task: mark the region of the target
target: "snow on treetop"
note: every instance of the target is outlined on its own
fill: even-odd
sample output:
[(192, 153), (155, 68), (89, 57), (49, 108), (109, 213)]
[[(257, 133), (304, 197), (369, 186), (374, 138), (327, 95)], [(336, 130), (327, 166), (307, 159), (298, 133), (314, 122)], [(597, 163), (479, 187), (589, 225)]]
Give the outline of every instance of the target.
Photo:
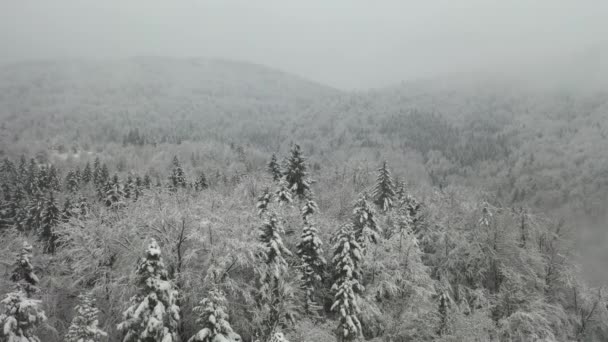
[(148, 246), (147, 252), (146, 252), (149, 257), (160, 257), (161, 253), (160, 247), (159, 246), (155, 239), (151, 239), (150, 243)]

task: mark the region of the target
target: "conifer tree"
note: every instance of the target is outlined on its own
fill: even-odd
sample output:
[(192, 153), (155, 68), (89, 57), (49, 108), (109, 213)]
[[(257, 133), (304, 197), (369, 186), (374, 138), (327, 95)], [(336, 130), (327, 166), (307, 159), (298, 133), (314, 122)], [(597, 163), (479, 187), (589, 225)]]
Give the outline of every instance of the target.
[(117, 175), (115, 174), (113, 177), (112, 181), (107, 183), (106, 187), (105, 196), (105, 203), (107, 207), (116, 208), (122, 207), (124, 204), (123, 200), (124, 196), (124, 192)]
[(143, 181), (143, 184), (146, 189), (150, 189), (152, 184), (152, 182), (151, 178), (149, 174), (145, 174)]
[(334, 249), (332, 261), (335, 271), (334, 282), (332, 286), (332, 291), (335, 292), (333, 305), (330, 310), (339, 312), (340, 316), (340, 323), (338, 329), (338, 336), (340, 341), (351, 341), (361, 336), (362, 331), (362, 327), (358, 317), (360, 310), (357, 303), (359, 293), (363, 292), (364, 288), (360, 283), (361, 277), (361, 273), (360, 264), (362, 260), (362, 249), (358, 242), (351, 224), (342, 226), (333, 240), (334, 245)]
[(312, 200), (308, 200), (302, 208), (302, 216), (304, 225), (301, 236), (300, 242), (296, 245), (297, 249), (297, 255), (302, 259), (302, 267), (301, 265), (303, 287), (306, 293), (305, 311), (310, 314), (318, 310), (319, 308), (314, 299), (314, 292), (317, 286), (322, 280), (322, 274), (326, 261), (323, 256), (322, 242), (318, 235), (318, 232), (310, 216), (318, 210), (316, 203)]
[(31, 158), (28, 166), (27, 175), (25, 183), (25, 188), (28, 194), (32, 195), (39, 191), (38, 185), (39, 183), (39, 170), (38, 166), (33, 158)]
[(59, 191), (61, 190), (60, 186), (60, 182), (57, 170), (55, 166), (51, 164), (48, 169), (45, 182), (48, 190), (53, 191)]
[(109, 170), (106, 164), (104, 163), (101, 168), (99, 179), (99, 184), (103, 186), (104, 185), (110, 180), (110, 177)]
[(93, 168), (93, 179), (92, 177), (93, 183), (97, 186), (103, 184), (101, 172), (102, 172), (101, 167), (101, 163), (99, 157), (96, 157), (94, 161)]
[(24, 230), (34, 231), (38, 231), (41, 226), (44, 213), (45, 205), (45, 200), (41, 192), (37, 191), (30, 199), (28, 204), (26, 208), (23, 212), (23, 216), (19, 218), (18, 227)]
[(77, 175), (76, 175), (75, 171), (71, 170), (66, 174), (65, 184), (67, 191), (73, 193), (77, 192), (79, 189), (79, 184)]
[(77, 203), (76, 210), (78, 217), (83, 218), (87, 217), (89, 214), (90, 210), (90, 206), (85, 196), (80, 196)]
[(207, 180), (205, 175), (203, 171), (201, 171), (195, 183), (195, 190), (200, 191), (204, 190), (208, 188)]
[(355, 204), (353, 212), (353, 227), (355, 236), (361, 247), (365, 250), (369, 242), (370, 243), (377, 243), (379, 237), (380, 229), (375, 218), (376, 214), (374, 209), (369, 204), (365, 195), (363, 194)]
[(277, 161), (276, 154), (272, 154), (271, 159), (267, 166), (268, 171), (272, 177), (274, 181), (279, 181), (281, 178), (281, 172), (280, 167)]
[(290, 292), (284, 278), (286, 276), (288, 264), (283, 256), (292, 256), (291, 252), (284, 246), (281, 234), (284, 234), (284, 230), (276, 213), (270, 212), (266, 217), (263, 224), (260, 228), (259, 240), (263, 246), (260, 256), (263, 262), (263, 268), (259, 271), (260, 275), (259, 302), (262, 310), (265, 314), (264, 322), (265, 328), (263, 332), (263, 336), (269, 336), (280, 326), (285, 326), (287, 322), (293, 322), (295, 314), (289, 307), (289, 303), (293, 300), (293, 293)]
[(35, 334), (35, 329), (47, 320), (44, 311), (40, 308), (42, 301), (31, 297), (39, 290), (37, 286), (39, 282), (38, 278), (34, 272), (33, 267), (30, 261), (32, 248), (27, 242), (24, 242), (21, 252), (18, 256), (15, 267), (11, 276), (11, 280), (17, 284), (17, 290), (7, 294), (5, 298), (0, 302), (4, 308), (0, 316), (0, 340), (10, 342), (42, 342)]
[(80, 167), (76, 167), (75, 172), (74, 170), (74, 175), (78, 184), (80, 185), (82, 181), (82, 173), (80, 169)]
[(19, 182), (23, 184), (24, 185), (26, 181), (28, 172), (27, 171), (27, 161), (25, 155), (21, 155), (20, 158), (19, 164), (17, 170), (17, 176), (19, 180)]
[(65, 342), (100, 342), (102, 337), (107, 336), (107, 333), (102, 330), (98, 327), (98, 318), (99, 310), (95, 307), (93, 299), (88, 295), (79, 295), (79, 303), (75, 309), (75, 315), (70, 325), (67, 333), (65, 337)]
[(129, 173), (125, 182), (123, 190), (124, 194), (125, 199), (130, 199), (135, 197), (135, 186), (133, 178), (131, 174)]
[(76, 215), (75, 214), (73, 210), (73, 205), (71, 200), (69, 197), (65, 199), (61, 215), (61, 220), (65, 222), (70, 221), (68, 220), (72, 217)]
[(387, 166), (386, 160), (378, 170), (377, 182), (373, 191), (372, 195), (374, 202), (381, 210), (386, 211), (393, 207), (393, 203), (395, 196), (395, 190), (390, 171)]
[(87, 162), (84, 169), (83, 170), (81, 178), (82, 183), (86, 185), (87, 184), (90, 182), (91, 182), (93, 176), (92, 175), (91, 167), (89, 162)]
[(216, 336), (221, 335), (230, 341), (237, 341), (241, 338), (233, 330), (230, 324), (226, 306), (227, 302), (223, 292), (214, 288), (208, 293), (208, 297), (203, 299), (198, 306), (194, 307), (194, 312), (198, 313), (197, 323), (204, 327), (188, 340), (188, 342), (209, 342), (216, 341)]
[(284, 177), (288, 187), (299, 199), (305, 199), (310, 190), (311, 180), (309, 179), (305, 159), (302, 155), (299, 145), (295, 144), (294, 145), (286, 162), (283, 177)]
[(292, 197), (290, 189), (288, 184), (285, 178), (282, 178), (280, 182), (276, 191), (275, 198), (277, 202), (281, 205), (286, 204), (288, 204), (292, 202)]
[(180, 318), (180, 312), (177, 301), (178, 293), (176, 287), (170, 279), (161, 256), (161, 251), (156, 241), (152, 239), (146, 251), (137, 268), (138, 284), (138, 293), (131, 298), (131, 305), (123, 314), (123, 320), (117, 327), (123, 334), (122, 342), (141, 342), (146, 341), (175, 342), (179, 341), (177, 331)]
[(269, 205), (272, 199), (272, 195), (269, 188), (265, 188), (257, 199), (257, 202), (256, 207), (258, 210), (258, 216), (262, 218), (267, 211)]
[(45, 242), (45, 246), (44, 251), (47, 253), (54, 253), (57, 236), (55, 232), (55, 228), (59, 222), (61, 216), (60, 211), (55, 201), (53, 192), (51, 192), (47, 198), (44, 208), (44, 213), (42, 218), (42, 222), (40, 234), (40, 238)]
[(177, 157), (178, 156), (174, 156), (172, 164), (173, 164), (173, 167), (172, 172), (169, 178), (171, 183), (171, 189), (175, 191), (179, 188), (184, 188), (188, 185), (185, 178), (185, 174)]
[(144, 185), (141, 176), (137, 175), (135, 179), (135, 189), (134, 187), (135, 193), (135, 200), (139, 199), (142, 193), (142, 189)]

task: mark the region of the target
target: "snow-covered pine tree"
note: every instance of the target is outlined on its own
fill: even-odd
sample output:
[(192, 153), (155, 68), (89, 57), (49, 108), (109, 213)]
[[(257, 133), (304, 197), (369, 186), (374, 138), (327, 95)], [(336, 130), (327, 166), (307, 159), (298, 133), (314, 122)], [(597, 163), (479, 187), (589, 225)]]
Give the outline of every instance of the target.
[(204, 190), (208, 188), (208, 185), (206, 177), (203, 171), (201, 171), (194, 185), (196, 191), (200, 191)]
[(266, 217), (263, 224), (260, 229), (259, 241), (262, 243), (263, 249), (260, 253), (260, 257), (263, 263), (263, 267), (259, 271), (259, 280), (260, 284), (259, 293), (259, 304), (264, 314), (262, 335), (268, 337), (278, 326), (285, 326), (287, 322), (293, 322), (296, 314), (291, 309), (290, 305), (293, 299), (293, 295), (285, 281), (288, 265), (283, 255), (292, 256), (291, 252), (284, 246), (281, 234), (284, 234), (284, 230), (276, 213), (270, 212)]
[(269, 188), (267, 186), (262, 192), (260, 196), (257, 199), (256, 207), (258, 210), (258, 216), (261, 217), (266, 213), (268, 209), (268, 205), (269, 205), (272, 199), (272, 195)]
[(10, 280), (18, 284), (16, 285), (26, 293), (27, 297), (31, 297), (31, 295), (39, 291), (38, 287), (39, 281), (38, 277), (34, 272), (33, 266), (30, 260), (32, 256), (32, 246), (26, 241), (24, 241), (20, 252), (17, 256), (11, 276)]
[(311, 181), (308, 176), (306, 161), (300, 150), (300, 146), (295, 143), (291, 150), (290, 155), (286, 161), (283, 176), (285, 179), (290, 190), (300, 199), (305, 199), (310, 190)]
[(38, 231), (42, 223), (42, 219), (44, 214), (45, 200), (43, 194), (39, 191), (38, 191), (30, 198), (26, 208), (22, 213), (23, 215), (19, 219), (18, 226), (23, 230)]
[(89, 162), (87, 162), (84, 168), (82, 173), (81, 178), (82, 183), (86, 185), (87, 184), (92, 180), (92, 174), (91, 167)]
[(301, 210), (304, 225), (301, 236), (301, 241), (296, 245), (297, 249), (297, 255), (301, 258), (302, 262), (301, 270), (302, 274), (302, 281), (303, 287), (306, 293), (305, 311), (310, 314), (316, 312), (319, 308), (314, 299), (314, 294), (316, 287), (322, 280), (322, 276), (323, 269), (326, 265), (326, 261), (323, 256), (322, 242), (318, 235), (318, 232), (310, 216), (318, 210), (317, 204), (312, 200), (308, 200)]
[(94, 299), (89, 295), (86, 294), (78, 296), (79, 302), (75, 309), (75, 315), (72, 320), (65, 338), (65, 342), (97, 342), (101, 341), (101, 338), (107, 336), (107, 333), (102, 330), (98, 327), (98, 318), (99, 311), (94, 304)]
[(279, 181), (281, 178), (281, 172), (280, 167), (277, 161), (276, 154), (272, 154), (271, 159), (267, 166), (267, 169), (274, 181)]
[(36, 193), (40, 190), (38, 186), (39, 182), (39, 169), (37, 164), (33, 158), (31, 158), (29, 164), (27, 171), (27, 175), (24, 182), (25, 188), (28, 194), (32, 195)]
[(162, 260), (160, 247), (153, 238), (137, 268), (138, 282), (138, 293), (131, 298), (131, 305), (123, 314), (123, 321), (116, 327), (124, 333), (122, 342), (141, 342), (145, 341), (172, 342), (178, 342), (177, 330), (180, 317), (180, 311), (177, 303), (178, 291), (173, 283), (168, 277), (168, 273)]
[(172, 163), (173, 167), (172, 172), (169, 178), (171, 183), (171, 189), (175, 191), (179, 188), (184, 188), (188, 185), (185, 178), (185, 174), (181, 165), (177, 157), (178, 156), (174, 156)]
[(55, 231), (55, 228), (58, 224), (61, 218), (61, 214), (56, 202), (54, 196), (53, 192), (50, 192), (46, 200), (44, 207), (44, 211), (41, 224), (40, 239), (45, 243), (44, 250), (45, 253), (54, 253), (56, 245), (57, 235)]
[(146, 189), (150, 189), (152, 184), (152, 181), (150, 175), (146, 173), (143, 180), (143, 184)]
[(41, 300), (33, 299), (32, 295), (39, 291), (37, 286), (39, 282), (38, 278), (33, 271), (33, 267), (30, 261), (32, 248), (27, 242), (24, 242), (21, 252), (17, 257), (15, 268), (11, 276), (11, 280), (17, 283), (17, 287), (16, 291), (8, 293), (4, 299), (0, 302), (4, 309), (0, 315), (0, 341), (13, 342), (42, 342), (35, 334), (35, 331), (38, 326), (47, 320), (44, 311), (40, 308)]
[(277, 189), (275, 195), (275, 199), (279, 204), (280, 205), (288, 204), (292, 202), (292, 193), (290, 189), (289, 185), (284, 176), (280, 181)]
[(79, 185), (77, 176), (74, 170), (69, 170), (66, 176), (65, 183), (65, 184), (67, 191), (73, 193), (77, 192), (79, 189)]
[(75, 177), (79, 185), (79, 187), (82, 181), (82, 173), (79, 166), (77, 166), (74, 172)]
[(381, 210), (386, 211), (393, 207), (393, 203), (395, 196), (395, 190), (393, 182), (390, 171), (387, 166), (386, 160), (384, 161), (381, 167), (378, 169), (377, 180), (376, 184), (373, 190), (372, 195), (374, 202)]
[(104, 163), (102, 166), (100, 171), (99, 184), (103, 186), (104, 185), (110, 180), (110, 177), (109, 170), (106, 164)]
[(101, 163), (99, 157), (96, 157), (93, 164), (93, 169), (92, 178), (93, 182), (95, 185), (99, 185), (101, 181)]
[(361, 247), (365, 250), (369, 242), (376, 244), (379, 238), (380, 229), (377, 223), (375, 210), (369, 204), (365, 195), (363, 194), (355, 204), (353, 212), (353, 227), (355, 236)]
[(123, 200), (124, 196), (124, 192), (117, 175), (114, 175), (112, 181), (107, 183), (105, 193), (105, 203), (107, 207), (116, 208), (122, 207), (124, 204)]
[(358, 305), (358, 294), (364, 291), (364, 287), (360, 284), (361, 276), (360, 264), (362, 260), (362, 249), (357, 240), (352, 226), (347, 224), (341, 227), (337, 234), (333, 239), (334, 249), (332, 261), (335, 271), (334, 282), (332, 286), (332, 291), (335, 292), (333, 305), (330, 310), (339, 312), (340, 316), (340, 323), (337, 332), (340, 341), (351, 341), (361, 336), (362, 331), (362, 327), (358, 317), (360, 311)]
[(230, 324), (226, 306), (227, 302), (223, 292), (216, 289), (210, 290), (207, 297), (202, 300), (198, 306), (194, 307), (194, 312), (198, 313), (197, 323), (204, 327), (188, 340), (188, 342), (206, 342), (219, 341), (215, 336), (220, 335), (229, 341), (240, 341), (240, 336), (235, 333)]
[(57, 170), (55, 166), (51, 164), (48, 169), (46, 175), (46, 179), (45, 181), (47, 189), (53, 191), (59, 191), (61, 190), (59, 177), (58, 174)]
[(129, 173), (125, 182), (123, 191), (124, 193), (124, 197), (127, 199), (131, 199), (135, 197), (135, 186), (133, 177), (131, 173)]

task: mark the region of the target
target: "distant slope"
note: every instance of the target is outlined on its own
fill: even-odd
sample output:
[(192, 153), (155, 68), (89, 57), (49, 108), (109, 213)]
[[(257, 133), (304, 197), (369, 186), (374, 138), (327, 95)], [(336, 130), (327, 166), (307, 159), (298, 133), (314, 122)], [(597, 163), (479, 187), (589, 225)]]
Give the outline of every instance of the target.
[(242, 126), (257, 126), (262, 133), (265, 127), (259, 127), (260, 122), (282, 121), (288, 115), (299, 112), (313, 102), (328, 96), (339, 94), (337, 90), (279, 71), (253, 64), (219, 60), (152, 58), (135, 58), (114, 62), (73, 61), (24, 63), (0, 68), (0, 130), (4, 144), (20, 141), (44, 141), (52, 145), (77, 143), (91, 145), (120, 140), (127, 130), (137, 128), (144, 134), (155, 139), (174, 140), (187, 138), (198, 139), (212, 135), (219, 139), (224, 135), (237, 136)]
[(31, 154), (50, 149), (103, 150), (109, 142), (119, 144), (137, 128), (135, 137), (144, 136), (147, 144), (211, 141), (227, 144), (250, 145), (264, 152), (287, 148), (289, 142), (296, 141), (327, 169), (344, 165), (353, 170), (387, 159), (407, 177), (441, 186), (452, 183), (465, 184), (495, 191), (501, 201), (518, 205), (524, 203), (547, 210), (567, 208), (591, 216), (604, 215), (608, 189), (608, 90), (595, 84), (607, 70), (602, 70), (602, 52), (593, 51), (560, 64), (568, 76), (543, 79), (542, 75), (552, 75), (549, 68), (515, 78), (458, 74), (439, 79), (413, 82), (366, 92), (343, 92), (279, 71), (253, 64), (203, 59), (136, 58), (112, 62), (74, 61), (27, 63), (0, 68), (0, 150), (15, 155), (25, 151)]

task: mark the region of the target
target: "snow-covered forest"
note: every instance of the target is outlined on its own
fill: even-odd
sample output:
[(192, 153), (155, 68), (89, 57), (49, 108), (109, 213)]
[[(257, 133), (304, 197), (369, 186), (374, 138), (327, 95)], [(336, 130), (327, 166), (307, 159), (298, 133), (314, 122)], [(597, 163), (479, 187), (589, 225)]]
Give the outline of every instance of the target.
[(608, 1), (488, 0), (317, 0), (295, 1), (269, 0), (58, 0), (50, 1), (0, 1), (0, 342), (608, 342), (608, 14)]
[(343, 92), (260, 66), (219, 60), (138, 58), (117, 62), (34, 63), (9, 66), (0, 71), (1, 158), (0, 175), (1, 341), (293, 341), (602, 341), (608, 339), (608, 312), (601, 270), (603, 235), (594, 228), (605, 221), (608, 158), (606, 152), (608, 93), (539, 87), (522, 87), (511, 82), (413, 83), (367, 92)]

